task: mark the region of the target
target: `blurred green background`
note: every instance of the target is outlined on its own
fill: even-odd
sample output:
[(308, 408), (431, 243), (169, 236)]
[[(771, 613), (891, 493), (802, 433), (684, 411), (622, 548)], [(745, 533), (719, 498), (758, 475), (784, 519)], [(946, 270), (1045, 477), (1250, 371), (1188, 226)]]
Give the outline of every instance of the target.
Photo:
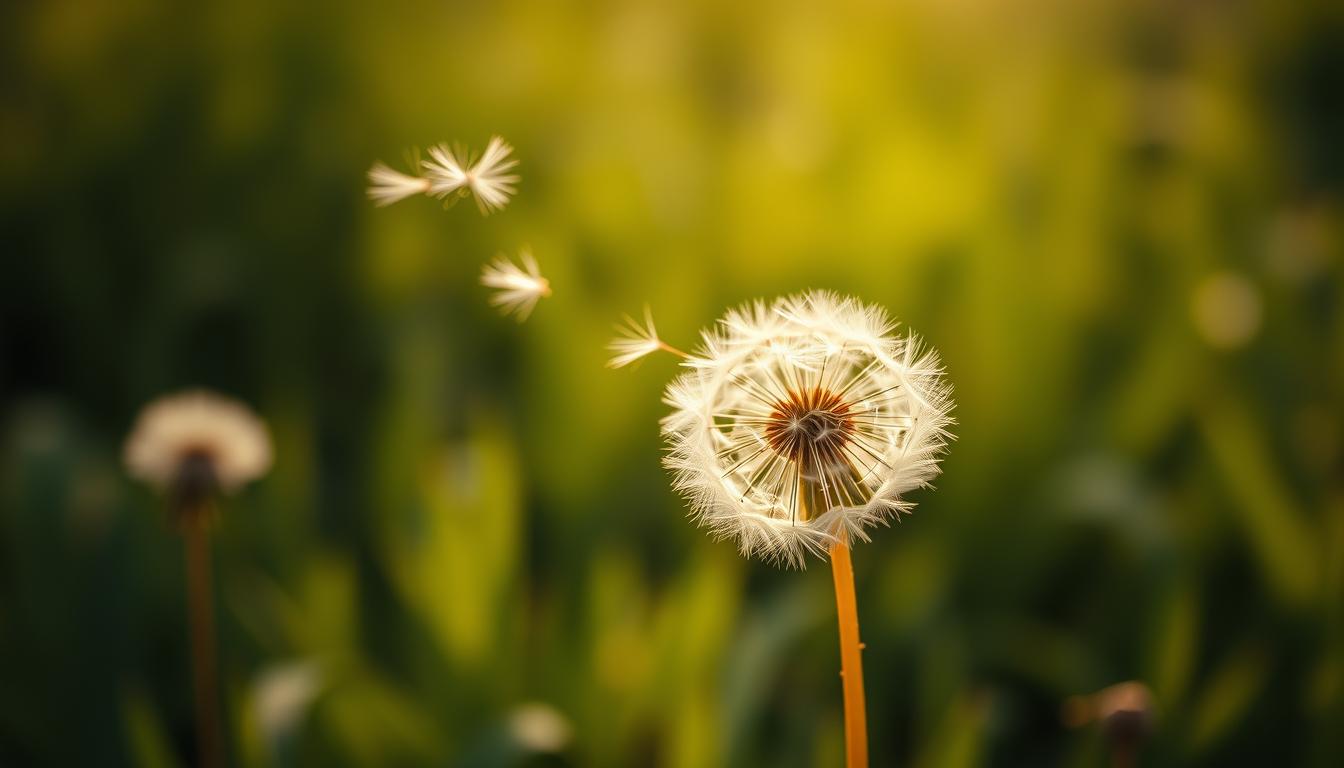
[[(1257, 0), (812, 3), (319, 3), (44, 0), (0, 8), (0, 765), (178, 765), (194, 756), (180, 544), (154, 495), (124, 476), (120, 443), (144, 402), (186, 386), (207, 386), (249, 401), (270, 423), (278, 454), (271, 474), (230, 501), (215, 539), (225, 703), (231, 759), (241, 766), (840, 766), (844, 752), (831, 574), (819, 560), (803, 573), (745, 561), (689, 524), (660, 467), (660, 390), (677, 370), (670, 357), (617, 373), (602, 368), (613, 322), (649, 302), (667, 341), (686, 346), (729, 305), (815, 286), (881, 303), (941, 351), (957, 393), (958, 434), (936, 491), (916, 493), (917, 513), (855, 551), (875, 766), (1105, 766), (1098, 729), (1062, 725), (1064, 698), (1134, 678), (1151, 686), (1159, 713), (1140, 765), (1339, 765), (1344, 758), (1344, 217), (1344, 16), (1338, 3)], [(494, 217), (420, 198), (377, 210), (363, 196), (368, 166), (440, 140), (482, 145), (497, 132), (517, 147), (520, 194)], [(494, 313), (476, 279), (484, 260), (529, 244), (556, 290), (522, 326)]]

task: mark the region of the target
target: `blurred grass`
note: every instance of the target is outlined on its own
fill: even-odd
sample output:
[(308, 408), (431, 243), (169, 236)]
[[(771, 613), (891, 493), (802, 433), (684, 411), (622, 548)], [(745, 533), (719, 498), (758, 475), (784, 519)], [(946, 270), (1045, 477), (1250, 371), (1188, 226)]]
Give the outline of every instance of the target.
[[(0, 536), (0, 765), (176, 765), (193, 753), (178, 544), (152, 495), (122, 476), (119, 443), (140, 404), (173, 388), (203, 384), (249, 400), (271, 423), (278, 458), (272, 475), (231, 502), (217, 537), (224, 674), (235, 763), (250, 765), (840, 765), (842, 732), (829, 575), (750, 564), (689, 525), (659, 466), (659, 395), (676, 364), (657, 358), (616, 374), (602, 368), (612, 323), (649, 302), (665, 339), (684, 347), (729, 304), (817, 286), (885, 305), (944, 354), (961, 424), (937, 491), (917, 494), (918, 512), (856, 552), (875, 765), (1105, 765), (1096, 729), (1066, 730), (1058, 715), (1064, 698), (1135, 677), (1153, 686), (1159, 713), (1143, 765), (1336, 765), (1344, 751), (1344, 388), (1342, 288), (1344, 16), (1334, 4), (1117, 2), (760, 4), (666, 3), (172, 3), (59, 0), (0, 9)], [(518, 147), (522, 191), (501, 215), (413, 200), (376, 210), (362, 196), (367, 166), (439, 140), (480, 143), (496, 132)], [(556, 290), (522, 326), (494, 315), (475, 279), (485, 259), (530, 243)], [(1192, 319), (1195, 291), (1215, 274), (1243, 281), (1261, 308), (1251, 338), (1225, 347)], [(537, 754), (512, 715), (537, 701), (561, 716), (572, 736), (557, 754)], [(1237, 306), (1214, 307), (1214, 322), (1242, 322)]]

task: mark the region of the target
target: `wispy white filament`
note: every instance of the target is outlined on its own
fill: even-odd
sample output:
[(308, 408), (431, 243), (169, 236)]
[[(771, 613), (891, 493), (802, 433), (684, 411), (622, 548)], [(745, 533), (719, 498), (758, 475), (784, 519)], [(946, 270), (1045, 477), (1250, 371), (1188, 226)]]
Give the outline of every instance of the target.
[(675, 473), (674, 486), (689, 500), (694, 517), (718, 536), (735, 539), (742, 553), (802, 567), (806, 552), (821, 554), (838, 538), (867, 540), (866, 530), (914, 507), (901, 496), (930, 482), (940, 472), (939, 461), (948, 440), (952, 402), (936, 353), (923, 349), (914, 334), (894, 335), (895, 324), (882, 309), (825, 292), (811, 292), (766, 303), (758, 302), (730, 311), (684, 364), (692, 369), (669, 384), (664, 401), (674, 409), (661, 426), (670, 449), (664, 464)]
[(551, 295), (550, 282), (541, 275), (537, 263), (529, 250), (524, 249), (520, 254), (521, 268), (501, 254), (482, 269), (481, 284), (498, 290), (490, 298), (490, 304), (498, 307), (506, 314), (515, 314), (520, 322), (527, 318), (540, 298)]
[(443, 143), (429, 149), (429, 158), (421, 163), (430, 183), (429, 194), (442, 199), (454, 195), (462, 196), (469, 192), (475, 196), (481, 213), (486, 214), (502, 209), (515, 192), (519, 176), (506, 172), (517, 165), (517, 160), (510, 157), (513, 148), (500, 137), (496, 136), (491, 138), (485, 151), (479, 160), (474, 160), (465, 147), (450, 148)]
[(664, 347), (655, 327), (650, 308), (646, 306), (644, 310), (644, 321), (642, 325), (627, 314), (623, 323), (617, 326), (617, 330), (620, 335), (609, 343), (607, 348), (614, 354), (607, 364), (610, 368), (619, 368), (630, 364)]
[(431, 187), (429, 179), (403, 174), (380, 162), (376, 162), (370, 169), (367, 174), (370, 185), (367, 191), (368, 197), (379, 207), (387, 206), (413, 195), (428, 193)]

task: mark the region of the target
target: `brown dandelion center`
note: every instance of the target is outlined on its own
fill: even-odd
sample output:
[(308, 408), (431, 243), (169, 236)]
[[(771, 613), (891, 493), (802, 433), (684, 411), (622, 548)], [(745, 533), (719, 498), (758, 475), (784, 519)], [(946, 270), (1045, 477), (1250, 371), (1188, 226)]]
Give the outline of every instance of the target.
[(176, 470), (169, 488), (169, 501), (171, 510), (179, 523), (193, 522), (208, 512), (210, 503), (220, 490), (220, 486), (216, 463), (217, 459), (214, 451), (206, 447), (191, 447), (181, 453)]
[(855, 429), (849, 406), (841, 397), (818, 386), (801, 393), (790, 390), (787, 399), (774, 403), (764, 434), (771, 447), (779, 454), (798, 463), (805, 473), (823, 472), (844, 462), (843, 452)]

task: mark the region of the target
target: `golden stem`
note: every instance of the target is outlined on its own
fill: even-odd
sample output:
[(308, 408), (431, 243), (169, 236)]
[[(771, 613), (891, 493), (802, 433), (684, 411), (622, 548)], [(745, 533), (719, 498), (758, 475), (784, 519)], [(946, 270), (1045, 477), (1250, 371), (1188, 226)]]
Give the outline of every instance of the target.
[(206, 530), (206, 519), (187, 520), (183, 527), (188, 588), (189, 630), (191, 643), (199, 764), (203, 768), (222, 768), (224, 761), (223, 745), (220, 736), (213, 599), (211, 576), (210, 544)]
[(860, 637), (853, 571), (849, 548), (843, 532), (830, 551), (837, 605), (844, 703), (847, 768), (868, 768), (868, 753), (865, 698), (864, 694)]
[(659, 340), (658, 343), (661, 350), (668, 352), (684, 359), (689, 359), (691, 355), (679, 349)]

